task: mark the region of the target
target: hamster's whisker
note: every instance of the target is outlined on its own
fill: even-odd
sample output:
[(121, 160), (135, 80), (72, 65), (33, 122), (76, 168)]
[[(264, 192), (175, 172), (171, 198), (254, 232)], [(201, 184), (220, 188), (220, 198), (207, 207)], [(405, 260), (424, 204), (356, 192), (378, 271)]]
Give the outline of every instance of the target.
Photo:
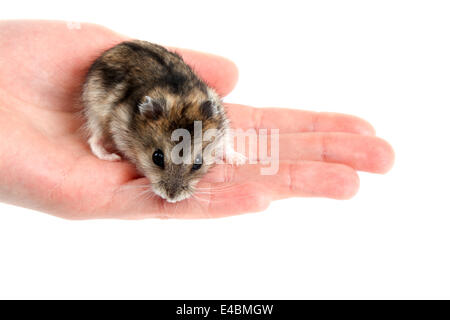
[(220, 203), (225, 201), (229, 201), (228, 200), (216, 199), (211, 199), (211, 197), (208, 197), (208, 199), (202, 198), (197, 195), (192, 195), (194, 199), (194, 200), (203, 202), (208, 203)]
[(148, 187), (143, 190), (142, 188), (130, 188), (133, 190), (140, 191), (142, 192), (138, 192), (132, 197), (132, 201), (140, 200), (141, 199), (145, 200), (149, 200), (153, 198), (155, 195), (155, 194), (151, 188)]
[(152, 199), (155, 195), (155, 193), (150, 189), (137, 193), (136, 196), (135, 195), (134, 200), (142, 199), (147, 200), (148, 200)]
[(232, 185), (234, 186), (219, 188), (204, 188), (196, 189), (195, 192), (198, 193), (222, 193), (234, 190), (239, 186), (237, 185)]
[(152, 185), (126, 185), (119, 187), (118, 191), (122, 190), (137, 189), (148, 188), (152, 188)]
[(197, 190), (222, 190), (234, 188), (238, 185), (233, 184), (233, 185), (216, 186), (208, 187), (204, 187), (194, 188)]
[(192, 196), (195, 201), (207, 202), (208, 204), (210, 201), (210, 199), (205, 199), (201, 198), (194, 194)]

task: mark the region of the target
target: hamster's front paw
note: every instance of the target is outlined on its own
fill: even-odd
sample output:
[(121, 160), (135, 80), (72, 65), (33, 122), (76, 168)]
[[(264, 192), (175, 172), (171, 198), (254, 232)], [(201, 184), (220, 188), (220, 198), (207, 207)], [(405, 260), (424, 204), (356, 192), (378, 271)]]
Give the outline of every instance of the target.
[(225, 161), (226, 163), (236, 165), (242, 165), (246, 163), (247, 159), (248, 158), (244, 155), (240, 153), (235, 151), (233, 147), (229, 146), (228, 146), (225, 151), (225, 157), (224, 155)]
[(92, 136), (89, 140), (88, 142), (92, 151), (94, 155), (98, 157), (99, 159), (109, 161), (120, 161), (121, 157), (117, 154), (108, 152), (103, 145), (102, 140), (96, 137), (97, 136)]

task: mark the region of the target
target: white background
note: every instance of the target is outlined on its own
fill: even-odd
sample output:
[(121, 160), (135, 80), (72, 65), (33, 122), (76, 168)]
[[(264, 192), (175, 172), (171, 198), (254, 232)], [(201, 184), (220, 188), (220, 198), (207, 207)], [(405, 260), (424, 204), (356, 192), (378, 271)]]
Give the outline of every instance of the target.
[(114, 2), (80, 1), (11, 1), (1, 6), (0, 19), (34, 18), (97, 22), (128, 35), (167, 45), (193, 48), (227, 56), (236, 62), (240, 69), (240, 80), (236, 89), (225, 101), (261, 106), (274, 106), (348, 113), (368, 119), (376, 128), (378, 135), (390, 141), (396, 151), (396, 162), (392, 171), (384, 176), (361, 174), (361, 189), (356, 197), (348, 201), (321, 199), (293, 199), (274, 202), (266, 212), (216, 220), (186, 221), (67, 221), (40, 213), (0, 204), (0, 298), (331, 298), (450, 298), (449, 148), (450, 68), (450, 10), (448, 1), (211, 1), (127, 1)]

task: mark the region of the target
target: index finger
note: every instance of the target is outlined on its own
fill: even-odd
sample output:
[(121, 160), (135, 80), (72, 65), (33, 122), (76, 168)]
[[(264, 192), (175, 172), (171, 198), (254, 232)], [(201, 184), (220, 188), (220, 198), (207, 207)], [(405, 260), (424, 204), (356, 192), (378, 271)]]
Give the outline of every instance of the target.
[(230, 60), (226, 58), (208, 53), (200, 52), (188, 49), (168, 48), (170, 50), (178, 53), (189, 66), (193, 69), (195, 73), (211, 87), (215, 89), (218, 94), (223, 97), (230, 93), (236, 85), (238, 78), (238, 70), (235, 64)]
[(281, 108), (258, 108), (236, 104), (226, 104), (227, 109), (227, 113), (231, 119), (231, 123), (234, 128), (247, 129), (279, 129), (281, 133), (318, 132), (342, 132), (366, 135), (375, 135), (375, 131), (372, 125), (366, 121), (355, 116), (337, 113), (325, 112), (318, 112)]

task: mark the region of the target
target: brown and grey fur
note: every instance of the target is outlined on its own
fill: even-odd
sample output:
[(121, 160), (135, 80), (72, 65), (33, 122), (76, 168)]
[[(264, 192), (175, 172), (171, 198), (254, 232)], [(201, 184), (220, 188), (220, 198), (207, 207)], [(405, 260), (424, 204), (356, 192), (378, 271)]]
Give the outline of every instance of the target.
[[(178, 142), (171, 140), (172, 131), (182, 128), (192, 133), (195, 121), (202, 121), (203, 132), (209, 129), (218, 129), (220, 134), (215, 142), (227, 143), (228, 120), (218, 95), (201, 80), (196, 75), (190, 67), (186, 65), (180, 56), (158, 45), (143, 41), (135, 40), (121, 43), (103, 53), (92, 65), (87, 75), (83, 90), (82, 100), (85, 107), (86, 125), (90, 135), (89, 143), (94, 154), (101, 159), (113, 161), (122, 159), (120, 154), (132, 162), (150, 181), (156, 194), (172, 202), (185, 199), (193, 193), (196, 182), (206, 173), (213, 163), (213, 159), (203, 159), (203, 164), (199, 170), (193, 171), (192, 164), (173, 164), (168, 156), (171, 150)], [(164, 170), (152, 162), (152, 156), (156, 149), (162, 150), (165, 156)], [(139, 108), (145, 101), (146, 97), (150, 97), (153, 102), (151, 110), (143, 111)], [(204, 142), (200, 142), (203, 149), (208, 145)]]

